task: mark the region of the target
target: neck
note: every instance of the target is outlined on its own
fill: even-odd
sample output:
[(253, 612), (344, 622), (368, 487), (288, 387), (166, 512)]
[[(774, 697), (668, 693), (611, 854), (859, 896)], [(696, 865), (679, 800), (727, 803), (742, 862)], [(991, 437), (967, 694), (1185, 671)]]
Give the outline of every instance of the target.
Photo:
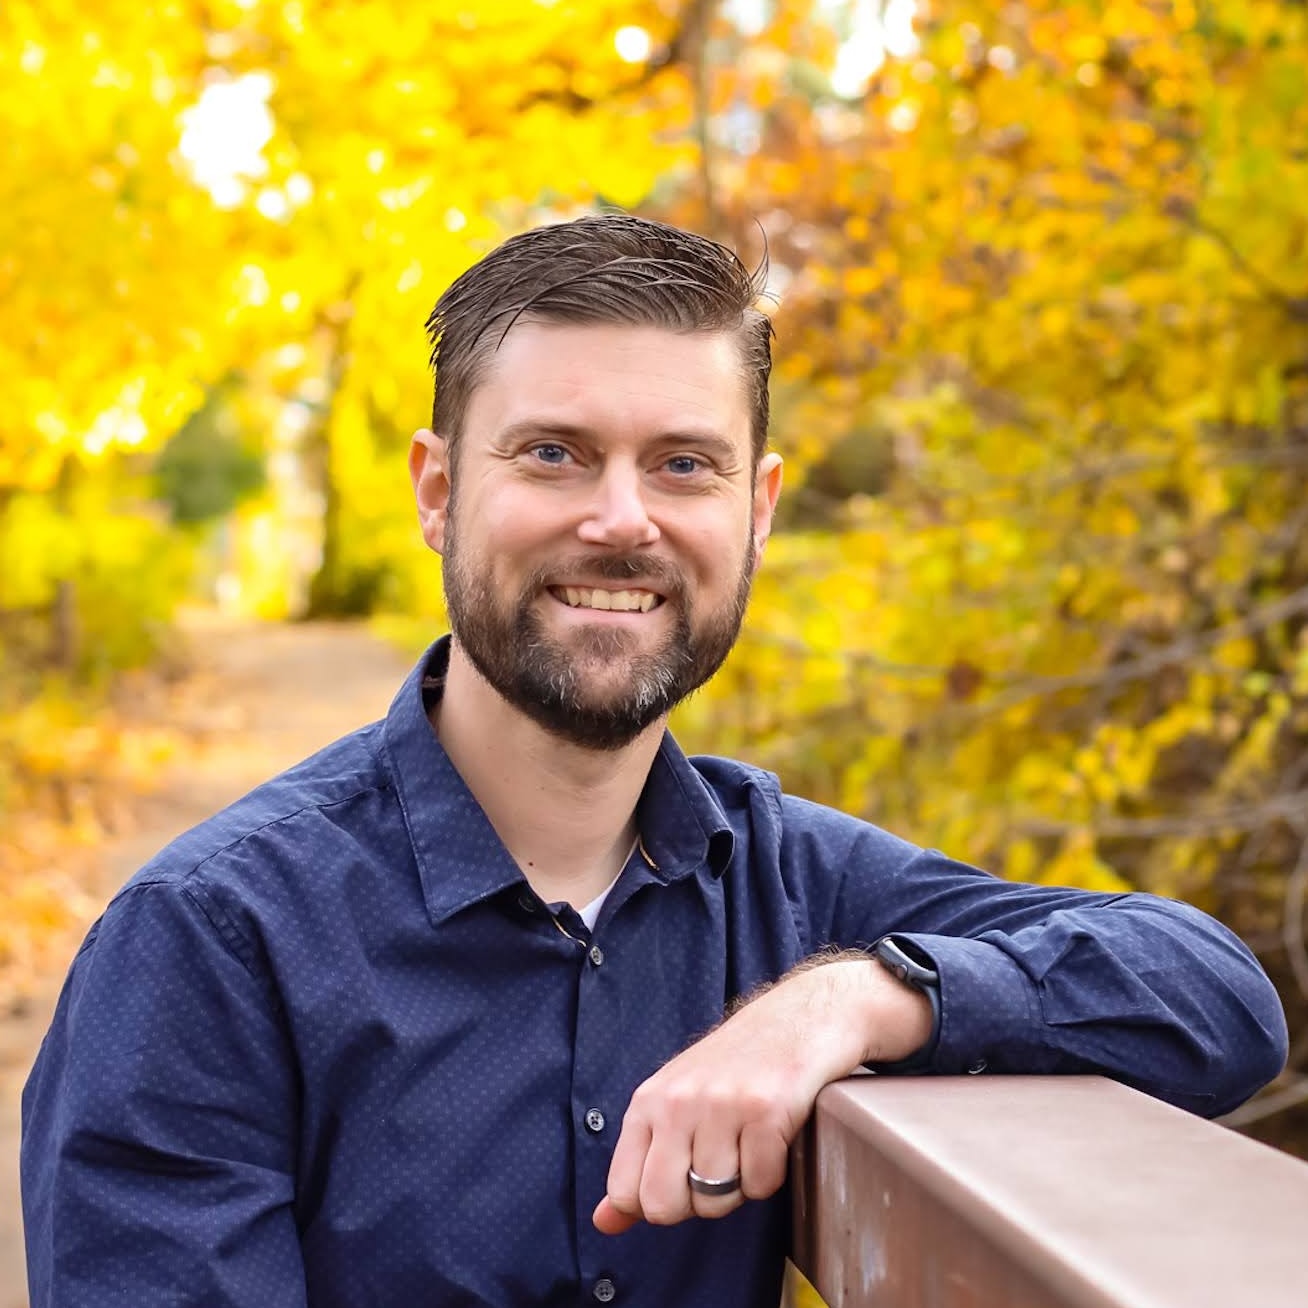
[(507, 702), (477, 672), (457, 643), (452, 641), (444, 695), (432, 712), (432, 722), (443, 748), (534, 890), (548, 902), (563, 900), (579, 908), (601, 893), (619, 873), (637, 836), (636, 807), (663, 735), (664, 721), (655, 722), (628, 745), (612, 752), (587, 749), (553, 736)]

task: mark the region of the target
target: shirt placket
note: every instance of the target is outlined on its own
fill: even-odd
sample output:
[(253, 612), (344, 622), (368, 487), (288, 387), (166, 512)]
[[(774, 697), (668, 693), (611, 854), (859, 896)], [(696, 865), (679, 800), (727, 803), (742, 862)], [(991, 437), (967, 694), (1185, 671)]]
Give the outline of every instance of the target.
[[(623, 1052), (620, 1034), (620, 994), (633, 979), (626, 973), (640, 961), (624, 957), (621, 907), (640, 887), (657, 881), (653, 862), (642, 846), (614, 891), (612, 910), (601, 914), (596, 933), (586, 933), (581, 961), (574, 1043), (572, 1108), (578, 1264), (582, 1303), (619, 1303), (636, 1291), (617, 1254), (617, 1241), (596, 1231), (591, 1216), (605, 1193), (609, 1166), (627, 1104), (627, 1090), (619, 1091), (629, 1078), (623, 1075)], [(561, 916), (560, 929), (578, 939), (586, 929), (571, 911)]]

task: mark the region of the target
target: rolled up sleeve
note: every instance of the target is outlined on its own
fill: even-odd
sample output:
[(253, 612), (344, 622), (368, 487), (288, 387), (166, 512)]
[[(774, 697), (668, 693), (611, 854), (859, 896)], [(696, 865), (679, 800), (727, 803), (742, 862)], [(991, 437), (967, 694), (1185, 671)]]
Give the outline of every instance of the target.
[(1103, 1073), (1194, 1112), (1214, 1117), (1232, 1109), (1277, 1075), (1286, 1061), (1288, 1038), (1282, 1005), (1268, 978), (1243, 943), (1216, 920), (1187, 904), (1144, 894), (1100, 895), (1066, 888), (1013, 885), (931, 853), (920, 856), (911, 874), (933, 888), (925, 905), (946, 908), (941, 922), (896, 927), (932, 959), (940, 975), (942, 1024), (931, 1067), (940, 1072)]

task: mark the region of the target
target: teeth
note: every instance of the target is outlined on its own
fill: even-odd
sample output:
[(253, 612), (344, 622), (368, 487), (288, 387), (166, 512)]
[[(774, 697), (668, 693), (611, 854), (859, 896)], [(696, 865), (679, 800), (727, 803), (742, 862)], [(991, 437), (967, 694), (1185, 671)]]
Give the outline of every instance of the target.
[(621, 591), (613, 592), (600, 589), (564, 587), (560, 591), (568, 606), (610, 611), (648, 612), (654, 607), (658, 597), (649, 591)]

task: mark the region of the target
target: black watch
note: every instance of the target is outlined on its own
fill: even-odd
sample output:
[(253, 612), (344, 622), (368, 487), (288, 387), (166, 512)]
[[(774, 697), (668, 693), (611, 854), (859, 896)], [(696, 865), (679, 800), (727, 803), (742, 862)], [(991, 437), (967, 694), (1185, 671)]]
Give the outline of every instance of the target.
[(925, 1071), (933, 1059), (941, 1028), (941, 1009), (939, 987), (939, 974), (931, 964), (931, 960), (910, 941), (900, 940), (893, 936), (884, 936), (872, 946), (872, 956), (902, 982), (926, 995), (931, 1005), (933, 1021), (931, 1035), (923, 1047), (905, 1059), (894, 1062), (867, 1064), (872, 1070), (885, 1073)]

